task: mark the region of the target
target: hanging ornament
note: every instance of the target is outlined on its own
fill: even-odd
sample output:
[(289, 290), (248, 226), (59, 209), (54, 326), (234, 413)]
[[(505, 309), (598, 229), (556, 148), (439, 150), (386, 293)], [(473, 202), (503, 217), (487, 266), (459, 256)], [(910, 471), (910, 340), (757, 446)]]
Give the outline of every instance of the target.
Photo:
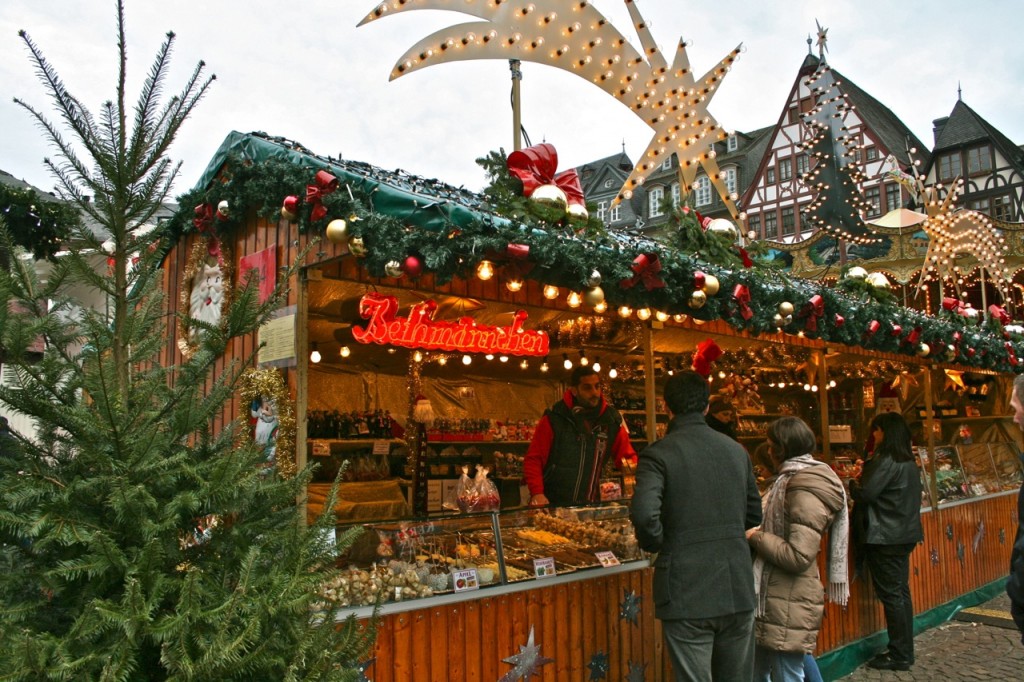
[(555, 185), (550, 184), (538, 186), (529, 197), (531, 201), (538, 204), (565, 211), (568, 205), (568, 200), (565, 192)]
[(355, 236), (351, 238), (348, 243), (349, 252), (356, 257), (363, 257), (368, 253), (362, 237)]
[(311, 213), (310, 219), (313, 223), (326, 217), (328, 211), (322, 202), (324, 197), (336, 191), (340, 183), (337, 178), (324, 170), (320, 170), (315, 175), (314, 180), (314, 184), (307, 185), (305, 201), (313, 206)]
[(571, 210), (570, 215), (574, 217), (586, 216), (587, 212), (584, 195), (577, 171), (573, 167), (556, 174), (558, 158), (556, 148), (546, 142), (520, 150), (514, 151), (509, 155), (506, 163), (509, 171), (523, 182), (523, 195), (538, 203), (569, 211), (569, 205), (579, 206)]
[(339, 244), (344, 244), (349, 241), (350, 235), (347, 222), (342, 219), (335, 219), (329, 222), (325, 230), (325, 235), (329, 242)]
[(214, 208), (208, 203), (198, 204), (194, 209), (193, 225), (201, 234), (213, 229), (212, 221), (214, 214)]
[(423, 273), (423, 264), (420, 258), (414, 255), (411, 255), (406, 258), (402, 266), (402, 271), (411, 278), (417, 278)]
[(282, 204), (281, 213), (282, 218), (291, 222), (296, 222), (298, 210), (299, 209), (300, 203), (298, 196), (290, 195), (285, 197)]
[(845, 319), (841, 314), (836, 313), (834, 317), (834, 323), (837, 328), (841, 327), (845, 324)]
[(947, 361), (951, 362), (954, 361), (957, 355), (957, 351), (956, 346), (952, 344), (948, 344), (946, 348), (945, 356)]
[(715, 296), (720, 289), (720, 283), (717, 277), (707, 274), (704, 275), (705, 280), (703, 290), (707, 296)]
[(991, 304), (988, 308), (988, 310), (990, 317), (999, 321), (1003, 325), (1009, 324), (1013, 321), (1011, 317), (1004, 308), (996, 304)]
[(399, 278), (402, 276), (403, 272), (401, 264), (395, 260), (386, 262), (384, 269), (386, 276), (392, 278)]
[(778, 313), (784, 317), (792, 316), (795, 311), (795, 309), (792, 303), (787, 301), (782, 301), (778, 306)]
[(860, 266), (852, 266), (847, 272), (845, 276), (847, 278), (855, 280), (864, 280), (867, 278), (868, 274), (867, 270)]
[(665, 283), (658, 274), (663, 270), (657, 253), (642, 253), (634, 259), (631, 269), (634, 273), (634, 277), (621, 280), (619, 284), (621, 288), (628, 289), (634, 286), (641, 281), (647, 291), (664, 288)]
[(566, 210), (568, 216), (574, 220), (585, 221), (589, 219), (589, 213), (585, 205), (574, 203), (569, 203)]
[(890, 336), (897, 337), (901, 336), (903, 331), (901, 325), (895, 323), (890, 331)]
[(228, 220), (230, 216), (229, 202), (227, 200), (223, 200), (218, 203), (216, 216), (219, 220), (224, 221)]
[(707, 232), (715, 234), (732, 245), (739, 237), (739, 231), (735, 224), (729, 220), (721, 218), (717, 218), (711, 220), (707, 227)]
[(594, 307), (605, 301), (605, 294), (603, 290), (600, 286), (593, 286), (586, 290), (583, 295), (583, 302), (590, 307)]
[(887, 277), (882, 272), (872, 272), (866, 276), (865, 280), (868, 284), (877, 289), (888, 290), (890, 287), (890, 283)]
[(749, 305), (751, 298), (748, 286), (742, 284), (736, 284), (733, 291), (733, 298), (737, 306), (738, 311), (743, 320), (748, 321), (753, 317), (753, 312)]
[(805, 320), (805, 330), (812, 333), (817, 331), (818, 327), (818, 321), (824, 314), (824, 298), (819, 294), (815, 294), (804, 305), (800, 313), (800, 317)]
[(876, 320), (872, 320), (868, 325), (864, 335), (869, 338), (873, 336), (879, 330), (881, 326), (880, 322)]
[(700, 309), (706, 304), (707, 300), (706, 294), (702, 290), (698, 290), (691, 293), (688, 302), (689, 307), (692, 309)]
[(972, 307), (966, 307), (962, 313), (965, 318), (969, 321), (973, 323), (977, 323), (981, 319), (980, 312), (976, 309)]
[(776, 327), (781, 327), (785, 326), (785, 319), (783, 315), (776, 313), (773, 317), (773, 322)]
[(921, 357), (926, 357), (930, 354), (931, 350), (930, 346), (926, 343), (922, 343), (918, 345), (916, 350), (916, 354)]
[(586, 281), (586, 285), (591, 288), (600, 286), (602, 282), (602, 276), (600, 272), (595, 269), (590, 274)]

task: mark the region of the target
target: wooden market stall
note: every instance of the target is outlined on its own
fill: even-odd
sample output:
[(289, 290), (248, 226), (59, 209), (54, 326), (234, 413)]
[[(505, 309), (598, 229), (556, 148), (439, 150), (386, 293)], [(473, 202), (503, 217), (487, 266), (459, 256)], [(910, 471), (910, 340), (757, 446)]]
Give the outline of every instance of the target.
[[(602, 271), (610, 309), (578, 305), (565, 294), (581, 291), (578, 262), (558, 262), (548, 237), (508, 225), (468, 192), (359, 164), (322, 158), (287, 140), (232, 133), (215, 156), (194, 195), (196, 204), (226, 201), (224, 225), (180, 219), (163, 269), (170, 317), (188, 313), (210, 267), (235, 288), (254, 266), (270, 281), (290, 263), (301, 264), (278, 316), (255, 337), (234, 338), (218, 367), (257, 352), (259, 362), (280, 372), (295, 409), (295, 463), (318, 462), (321, 473), (307, 500), (311, 515), (342, 460), (351, 462), (336, 510), (341, 524), (365, 523), (370, 530), (358, 579), (408, 552), (451, 567), (451, 583), (383, 602), (371, 669), (374, 681), (498, 679), (535, 643), (550, 662), (536, 669), (544, 680), (579, 680), (596, 666), (616, 679), (642, 667), (650, 679), (672, 679), (651, 597), (652, 568), (623, 537), (625, 507), (619, 501), (548, 516), (566, 524), (607, 523), (616, 562), (558, 562), (555, 576), (519, 575), (507, 552), (523, 530), (544, 530), (537, 513), (522, 510), (518, 468), (536, 418), (561, 395), (567, 362), (599, 361), (611, 399), (621, 408), (639, 449), (657, 437), (667, 418), (657, 399), (660, 385), (671, 372), (689, 367), (697, 344), (710, 339), (725, 352), (713, 365), (712, 391), (728, 393), (740, 409), (740, 439), (754, 457), (768, 422), (784, 413), (802, 416), (821, 437), (822, 455), (843, 473), (863, 454), (869, 419), (881, 406), (902, 411), (917, 427), (929, 493), (922, 506), (925, 540), (911, 556), (915, 610), (922, 615), (992, 584), (1005, 574), (1015, 525), (1013, 496), (1020, 484), (1020, 436), (1007, 417), (1010, 364), (994, 357), (1005, 345), (982, 330), (962, 330), (963, 344), (992, 354), (984, 364), (971, 352), (907, 353), (890, 329), (846, 335), (833, 294), (696, 263), (722, 283), (699, 308), (672, 298), (681, 279), (676, 256), (656, 245), (563, 236)], [(518, 319), (524, 332), (547, 335), (545, 348), (488, 360), (481, 349), (417, 349), (394, 343), (359, 343), (357, 332), (368, 324), (359, 307), (367, 295), (393, 298), (402, 317), (430, 302), (433, 318), (494, 329)], [(828, 605), (819, 643), (820, 653), (837, 651), (883, 629), (882, 612), (863, 579), (856, 579), (847, 609)], [(440, 512), (462, 465), (492, 467), (499, 485), (502, 509), (469, 516)], [(299, 221), (280, 218), (281, 199), (315, 185), (316, 171), (329, 172), (341, 182), (322, 202), (329, 216), (309, 224), (310, 205), (292, 203)], [(668, 292), (620, 286), (641, 256), (661, 253)], [(493, 235), (463, 253), (476, 258), (458, 268), (429, 267), (432, 256), (477, 234)], [(418, 442), (405, 434), (417, 399), (429, 401), (437, 419)], [(484, 568), (471, 552), (496, 556), (491, 581), (474, 572), (479, 589), (458, 589), (455, 569)], [(870, 330), (875, 319), (892, 319), (894, 313), (866, 303), (846, 312), (845, 324)], [(171, 365), (190, 344), (187, 325), (177, 325), (167, 339), (164, 360)], [(264, 166), (274, 174), (281, 196), (258, 197), (252, 180)], [(792, 319), (758, 327), (764, 305), (773, 314), (789, 298)], [(345, 215), (347, 234), (315, 241), (335, 215)], [(247, 411), (240, 396), (224, 407), (218, 429)], [(420, 270), (394, 256), (425, 233), (417, 248)], [(913, 318), (933, 344), (947, 322)], [(494, 275), (482, 280), (476, 269), (481, 259), (493, 259)], [(354, 612), (368, 619), (373, 609), (353, 601)], [(417, 530), (419, 544), (406, 546), (410, 529)], [(739, 286), (749, 287), (753, 300), (737, 295)], [(460, 552), (439, 560), (444, 548)], [(748, 319), (743, 305), (759, 309)]]

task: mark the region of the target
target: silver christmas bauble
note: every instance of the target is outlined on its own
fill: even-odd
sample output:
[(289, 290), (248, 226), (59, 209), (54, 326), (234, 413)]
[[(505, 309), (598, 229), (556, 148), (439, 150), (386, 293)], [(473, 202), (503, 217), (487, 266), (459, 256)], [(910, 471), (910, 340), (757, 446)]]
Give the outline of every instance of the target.
[(845, 276), (847, 278), (857, 280), (864, 280), (869, 275), (866, 269), (860, 266), (852, 266), (847, 272)]
[(700, 309), (707, 303), (707, 296), (704, 291), (698, 290), (691, 293), (688, 304), (691, 309)]
[(878, 272), (870, 272), (864, 280), (873, 287), (879, 289), (884, 289), (886, 290), (890, 288), (890, 283), (885, 274)]
[(596, 269), (592, 271), (587, 279), (586, 284), (589, 287), (595, 287), (599, 286), (602, 282), (602, 276), (600, 272)]
[(401, 265), (398, 261), (393, 260), (386, 263), (384, 268), (386, 276), (393, 278), (399, 278), (403, 275), (403, 271)]

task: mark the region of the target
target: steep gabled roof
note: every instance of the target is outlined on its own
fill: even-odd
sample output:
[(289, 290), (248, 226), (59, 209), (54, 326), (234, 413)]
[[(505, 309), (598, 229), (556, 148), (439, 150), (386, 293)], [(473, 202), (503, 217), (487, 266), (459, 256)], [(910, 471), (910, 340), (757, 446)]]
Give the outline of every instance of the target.
[(959, 148), (975, 142), (990, 141), (1007, 160), (1019, 170), (1024, 171), (1024, 151), (979, 115), (962, 100), (958, 100), (948, 118), (939, 131), (936, 139), (935, 148), (936, 155), (943, 151)]
[(610, 175), (614, 176), (619, 185), (613, 189), (616, 194), (622, 184), (628, 176), (633, 167), (633, 163), (624, 152), (620, 152), (582, 165), (576, 168), (585, 195), (589, 196), (593, 193), (599, 193), (601, 183)]

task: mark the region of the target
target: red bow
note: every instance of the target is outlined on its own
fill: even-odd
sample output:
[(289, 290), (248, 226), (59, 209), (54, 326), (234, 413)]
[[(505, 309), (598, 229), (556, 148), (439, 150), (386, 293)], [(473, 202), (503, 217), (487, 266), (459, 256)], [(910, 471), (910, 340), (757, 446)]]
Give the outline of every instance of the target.
[(520, 244), (508, 244), (505, 251), (505, 256), (510, 261), (506, 267), (506, 276), (510, 278), (518, 277), (522, 278), (532, 270), (535, 264), (528, 260), (530, 249), (530, 245)]
[(872, 337), (879, 330), (881, 325), (879, 321), (873, 319), (869, 324), (865, 333), (865, 337), (868, 338)]
[(749, 305), (751, 297), (748, 287), (742, 284), (736, 284), (732, 294), (738, 306), (739, 313), (744, 320), (749, 320), (753, 317), (753, 312)]
[(754, 264), (747, 251), (742, 247), (737, 247), (740, 257), (741, 257), (744, 268), (751, 268)]
[(662, 268), (660, 261), (657, 254), (639, 254), (634, 260), (630, 269), (635, 273), (633, 277), (621, 280), (620, 287), (626, 289), (632, 288), (639, 282), (643, 282), (645, 288), (649, 291), (666, 287), (665, 283), (658, 275)]
[(680, 211), (685, 215), (692, 212), (695, 216), (697, 222), (705, 232), (706, 231), (711, 222), (711, 218), (703, 216), (699, 211), (692, 209), (688, 206), (684, 206)]
[(710, 376), (711, 372), (711, 364), (721, 356), (723, 352), (713, 339), (709, 338), (699, 343), (693, 357), (692, 366), (693, 370), (699, 374), (706, 377)]
[(966, 306), (959, 298), (943, 297), (942, 302), (942, 307), (946, 310), (961, 315), (965, 315)]
[(1009, 324), (1012, 320), (1011, 316), (1007, 313), (1005, 309), (995, 304), (991, 304), (988, 309), (989, 313), (992, 317), (997, 319), (1004, 325)]
[(822, 317), (824, 313), (824, 300), (821, 295), (815, 294), (804, 304), (799, 317), (806, 318), (805, 329), (811, 332), (816, 332), (818, 319)]
[(916, 327), (910, 332), (905, 340), (905, 343), (911, 345), (916, 345), (920, 338), (923, 329), (919, 326)]
[(339, 182), (336, 177), (325, 171), (321, 170), (316, 173), (314, 180), (315, 184), (307, 185), (306, 197), (305, 199), (306, 203), (313, 204), (313, 209), (311, 215), (311, 221), (315, 222), (324, 218), (327, 214), (327, 209), (322, 202), (323, 197), (332, 193), (338, 188)]
[(554, 145), (543, 143), (520, 150), (514, 151), (508, 156), (507, 163), (508, 170), (521, 180), (524, 188), (523, 193), (525, 197), (530, 197), (537, 188), (543, 185), (554, 184), (564, 192), (570, 205), (586, 205), (584, 195), (578, 175), (574, 168), (555, 174), (557, 167), (557, 153)]
[(212, 228), (213, 224), (214, 210), (213, 206), (207, 202), (196, 206), (194, 210), (194, 214), (193, 225), (199, 232), (203, 233)]

